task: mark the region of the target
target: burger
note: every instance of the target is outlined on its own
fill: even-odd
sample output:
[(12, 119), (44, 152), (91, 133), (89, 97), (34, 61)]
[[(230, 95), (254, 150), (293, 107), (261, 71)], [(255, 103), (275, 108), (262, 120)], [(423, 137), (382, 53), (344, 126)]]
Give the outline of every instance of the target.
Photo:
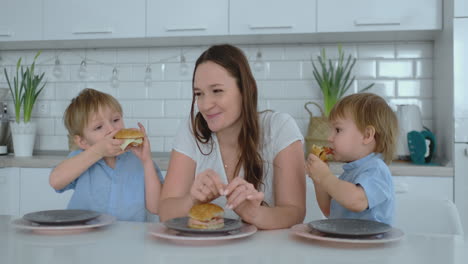
[(328, 147), (320, 146), (313, 144), (311, 149), (311, 153), (318, 157), (323, 161), (326, 162), (331, 159), (332, 159), (333, 151), (332, 149)]
[(140, 130), (134, 129), (121, 129), (121, 130), (117, 132), (114, 136), (115, 140), (116, 139), (124, 140), (120, 147), (123, 151), (124, 150), (129, 146), (137, 147), (143, 144), (144, 135)]
[(207, 229), (211, 230), (223, 228), (224, 226), (224, 212), (223, 208), (215, 204), (209, 203), (200, 204), (193, 206), (189, 212), (189, 216), (188, 225), (189, 228), (198, 229)]

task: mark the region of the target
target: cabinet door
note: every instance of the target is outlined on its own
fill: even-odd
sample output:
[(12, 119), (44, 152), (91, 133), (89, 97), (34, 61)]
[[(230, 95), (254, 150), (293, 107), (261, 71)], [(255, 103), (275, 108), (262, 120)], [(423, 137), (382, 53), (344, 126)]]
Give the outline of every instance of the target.
[(91, 39), (114, 38), (145, 37), (145, 0), (135, 0), (131, 1), (123, 0), (102, 0), (98, 1), (90, 0), (71, 1), (55, 0), (44, 0), (44, 39), (48, 40), (61, 39)]
[(42, 8), (42, 0), (2, 0), (0, 6), (0, 41), (11, 41), (34, 40), (42, 40), (42, 22), (43, 17)]
[(174, 0), (170, 1), (162, 0), (148, 0), (147, 7), (147, 36), (151, 37), (168, 36), (193, 36), (216, 35), (228, 35), (228, 0), (200, 0), (196, 1), (188, 0)]
[(394, 187), (396, 195), (401, 198), (425, 198), (434, 199), (449, 200), (453, 201), (453, 177), (443, 177), (421, 176), (394, 176)]
[(63, 193), (56, 193), (54, 189), (49, 184), (49, 175), (52, 169), (48, 168), (20, 168), (20, 183), (21, 187), (20, 202), (20, 216), (30, 212), (44, 210), (61, 209), (65, 209), (73, 193), (74, 192), (70, 190)]
[(316, 32), (316, 0), (297, 0), (281, 1), (259, 0), (254, 1), (246, 0), (230, 0), (230, 14), (229, 18), (230, 22), (230, 35), (249, 34), (267, 34), (290, 33), (311, 33)]
[(19, 185), (19, 168), (2, 168), (0, 171), (0, 215), (8, 215), (19, 216), (19, 196), (20, 192)]
[(392, 1), (384, 0), (318, 0), (317, 24), (318, 32), (344, 32), (367, 31), (409, 30), (434, 30), (442, 28), (442, 0), (414, 0), (410, 1), (404, 0), (396, 0)]
[(455, 0), (454, 3), (454, 16), (457, 17), (468, 17), (468, 0)]

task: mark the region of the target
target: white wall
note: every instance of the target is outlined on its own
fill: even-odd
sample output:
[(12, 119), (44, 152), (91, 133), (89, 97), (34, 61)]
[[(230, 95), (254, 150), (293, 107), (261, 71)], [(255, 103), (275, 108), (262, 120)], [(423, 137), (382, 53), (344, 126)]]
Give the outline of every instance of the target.
[[(67, 150), (67, 133), (62, 122), (62, 116), (71, 99), (83, 88), (90, 87), (107, 92), (115, 96), (122, 103), (127, 127), (135, 127), (138, 120), (146, 126), (150, 138), (153, 151), (167, 151), (171, 149), (172, 140), (180, 123), (189, 113), (191, 98), (191, 80), (193, 65), (196, 59), (206, 47), (190, 47), (97, 49), (45, 50), (39, 58), (39, 69), (46, 72), (48, 83), (36, 105), (34, 117), (39, 123), (39, 131), (35, 149), (46, 150)], [(356, 80), (353, 87), (354, 92), (372, 82), (377, 83), (371, 91), (385, 97), (392, 106), (405, 103), (418, 104), (421, 108), (425, 125), (432, 129), (433, 117), (433, 42), (386, 42), (382, 43), (344, 43), (345, 52), (359, 58), (355, 68)], [(311, 100), (321, 103), (321, 92), (313, 78), (310, 58), (318, 55), (322, 47), (326, 47), (328, 56), (337, 57), (337, 44), (290, 44), (286, 45), (239, 45), (246, 53), (253, 69), (255, 65), (257, 52), (262, 51), (262, 69), (253, 70), (260, 90), (260, 108), (287, 112), (294, 117), (305, 135), (309, 117), (303, 107), (304, 103)], [(18, 50), (14, 51), (0, 51), (0, 68), (6, 67), (12, 73), (17, 60), (21, 56), (26, 63), (31, 63), (36, 51), (30, 50)], [(147, 63), (151, 65), (153, 82), (150, 87), (143, 85)], [(88, 76), (85, 80), (78, 76), (81, 61), (86, 58), (88, 64), (87, 68)], [(63, 74), (57, 79), (53, 74), (54, 64), (56, 56), (60, 59)], [(119, 87), (112, 87), (110, 81), (114, 66), (118, 69)], [(186, 74), (181, 73), (180, 53), (186, 57), (188, 69)], [(0, 87), (7, 87), (2, 69), (0, 76)], [(9, 103), (10, 112), (13, 116), (13, 104)]]

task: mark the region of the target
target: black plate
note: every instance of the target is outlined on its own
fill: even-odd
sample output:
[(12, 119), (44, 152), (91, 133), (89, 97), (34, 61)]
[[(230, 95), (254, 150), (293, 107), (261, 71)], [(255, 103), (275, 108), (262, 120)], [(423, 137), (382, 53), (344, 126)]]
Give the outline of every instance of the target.
[(190, 217), (181, 217), (179, 218), (175, 218), (164, 222), (164, 225), (169, 228), (177, 231), (189, 233), (206, 234), (221, 233), (225, 233), (237, 230), (241, 228), (242, 224), (240, 220), (237, 220), (228, 218), (224, 218), (224, 227), (219, 229), (197, 229), (189, 228), (187, 224)]
[(368, 220), (356, 219), (325, 219), (321, 220), (318, 220), (308, 223), (308, 226), (319, 231), (323, 233), (334, 235), (347, 236), (368, 236), (380, 234), (390, 231), (393, 228), (389, 225), (384, 223)]
[(29, 213), (23, 216), (23, 219), (40, 224), (53, 225), (58, 225), (73, 224), (82, 223), (98, 217), (100, 213), (94, 211), (86, 210), (49, 210), (45, 211), (41, 211)]

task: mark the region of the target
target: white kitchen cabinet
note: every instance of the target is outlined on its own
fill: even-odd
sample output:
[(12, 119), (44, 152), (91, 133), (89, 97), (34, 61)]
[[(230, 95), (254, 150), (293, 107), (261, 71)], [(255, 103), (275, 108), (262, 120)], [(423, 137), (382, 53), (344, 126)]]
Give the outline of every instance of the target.
[(297, 0), (281, 1), (259, 0), (254, 1), (246, 0), (231, 0), (229, 3), (229, 19), (230, 35), (272, 34), (293, 33), (312, 33), (316, 32), (316, 0)]
[(0, 41), (14, 41), (37, 40), (42, 40), (42, 27), (43, 17), (42, 8), (43, 0), (2, 0), (0, 4)]
[(20, 180), (19, 172), (19, 168), (1, 168), (0, 171), (0, 215), (12, 215), (16, 216), (19, 215), (19, 202), (20, 186), (19, 184)]
[(147, 37), (175, 36), (195, 36), (218, 35), (228, 35), (228, 0), (201, 0), (197, 1), (187, 0), (174, 0), (170, 1), (160, 0), (148, 0), (146, 13), (147, 17)]
[(394, 176), (394, 187), (396, 195), (401, 198), (419, 198), (437, 199), (448, 200), (453, 201), (453, 177), (444, 177), (422, 176)]
[(455, 0), (454, 3), (454, 16), (457, 17), (468, 17), (468, 0)]
[(71, 1), (55, 0), (44, 0), (44, 40), (51, 40), (86, 39), (105, 39), (120, 38), (145, 37), (145, 14), (146, 0), (141, 0), (128, 1), (126, 0), (102, 0), (98, 1), (90, 0)]
[(468, 142), (463, 143), (456, 143), (454, 147), (454, 153), (455, 161), (454, 159), (455, 178), (455, 182), (454, 186), (455, 190), (455, 204), (459, 211), (463, 227), (466, 233), (468, 233)]
[(19, 209), (20, 207), (20, 216), (30, 212), (44, 210), (61, 209), (65, 209), (73, 193), (72, 189), (63, 193), (56, 193), (54, 189), (49, 184), (49, 175), (52, 169), (50, 168), (20, 168), (20, 184), (21, 188)]
[(396, 0), (392, 1), (384, 0), (318, 0), (317, 27), (317, 32), (347, 32), (370, 31), (381, 31), (424, 30), (437, 30), (442, 28), (442, 0), (414, 0), (410, 1), (404, 0)]

